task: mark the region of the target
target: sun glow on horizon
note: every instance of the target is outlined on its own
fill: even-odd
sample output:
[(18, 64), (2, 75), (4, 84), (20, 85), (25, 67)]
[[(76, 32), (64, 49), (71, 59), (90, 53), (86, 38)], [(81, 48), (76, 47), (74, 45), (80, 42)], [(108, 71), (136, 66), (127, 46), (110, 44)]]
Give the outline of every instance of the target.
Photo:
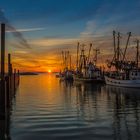
[(48, 72), (49, 73), (53, 72), (49, 69)]

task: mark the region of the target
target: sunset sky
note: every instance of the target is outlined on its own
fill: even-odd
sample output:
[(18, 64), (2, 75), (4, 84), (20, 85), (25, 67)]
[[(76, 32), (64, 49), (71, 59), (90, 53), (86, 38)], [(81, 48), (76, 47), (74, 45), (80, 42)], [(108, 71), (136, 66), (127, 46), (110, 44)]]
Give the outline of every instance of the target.
[[(99, 48), (101, 53), (99, 57), (101, 62), (105, 61), (109, 57), (113, 50), (112, 41), (112, 30), (120, 31), (123, 37), (128, 32), (132, 31), (133, 38), (139, 38), (140, 34), (140, 0), (0, 0), (0, 22), (4, 22), (15, 28), (19, 34), (14, 34), (15, 30), (7, 29), (6, 38), (6, 46), (7, 52), (10, 52), (12, 54), (14, 67), (18, 68), (22, 71), (49, 71), (47, 70), (57, 71), (60, 69), (61, 61), (61, 50), (70, 50), (71, 54), (74, 58), (76, 51), (77, 42), (84, 43), (87, 45), (86, 48), (87, 51), (89, 47), (89, 43), (93, 43), (94, 48)], [(73, 64), (75, 63), (75, 59), (73, 59)], [(133, 39), (131, 44), (134, 45)], [(127, 39), (122, 37), (123, 40)], [(20, 34), (20, 37), (16, 36)]]

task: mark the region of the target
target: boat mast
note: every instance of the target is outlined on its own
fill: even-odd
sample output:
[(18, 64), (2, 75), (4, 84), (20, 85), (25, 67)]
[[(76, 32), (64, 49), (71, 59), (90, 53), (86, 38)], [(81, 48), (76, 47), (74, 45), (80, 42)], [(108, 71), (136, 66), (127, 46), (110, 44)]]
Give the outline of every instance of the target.
[(111, 62), (108, 62), (108, 67), (111, 67), (111, 65), (115, 65), (116, 63), (117, 58), (116, 57), (117, 52), (116, 43), (116, 33), (113, 29), (113, 40), (114, 50), (114, 54), (113, 58)]
[(131, 36), (131, 32), (129, 32), (128, 35), (128, 37), (126, 45), (123, 56), (123, 60), (121, 61), (124, 61), (126, 55), (126, 51), (128, 46), (129, 40)]
[(70, 54), (68, 50), (67, 52), (67, 67), (68, 69), (70, 65), (69, 64), (69, 59), (68, 59), (70, 56)]
[(136, 65), (138, 69), (139, 59), (139, 40), (138, 39), (136, 40), (137, 46), (136, 47), (137, 51), (136, 56)]
[(114, 58), (116, 61), (116, 35), (115, 37), (116, 33), (117, 32), (113, 31), (113, 35), (114, 43)]
[(70, 71), (71, 69), (71, 55), (69, 55), (70, 59)]
[(67, 66), (67, 52), (65, 50), (65, 57), (64, 61), (65, 65), (65, 70)]
[(79, 47), (80, 43), (78, 41), (77, 48), (77, 61), (76, 66), (78, 71), (79, 63)]
[(62, 66), (63, 70), (65, 66), (65, 58), (63, 50), (62, 52)]
[(86, 64), (86, 60), (84, 52), (84, 50), (85, 52), (84, 47), (86, 45), (82, 44), (82, 48), (79, 62), (79, 69), (81, 73), (83, 67), (85, 70)]
[(121, 60), (120, 59), (120, 32), (118, 32), (118, 38), (117, 36), (118, 40), (117, 53), (117, 61)]
[(98, 55), (100, 51), (100, 50), (96, 48), (95, 51), (95, 57), (94, 60), (96, 66), (97, 63)]

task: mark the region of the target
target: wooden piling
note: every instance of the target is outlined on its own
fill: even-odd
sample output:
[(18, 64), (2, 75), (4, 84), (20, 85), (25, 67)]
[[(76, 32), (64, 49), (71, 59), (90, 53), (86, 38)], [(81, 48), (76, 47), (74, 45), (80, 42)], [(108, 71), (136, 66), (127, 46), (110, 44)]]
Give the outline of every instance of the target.
[(18, 84), (19, 86), (20, 78), (20, 71), (18, 69)]
[(1, 80), (4, 80), (5, 72), (5, 24), (2, 23), (1, 26)]
[(1, 26), (1, 87), (0, 91), (1, 89), (0, 96), (0, 119), (4, 119), (5, 117), (4, 118), (6, 109), (5, 106), (6, 102), (5, 91), (5, 24), (2, 23)]
[(9, 52), (8, 57), (8, 75), (11, 76), (12, 75), (11, 66), (11, 54)]
[(11, 86), (12, 88), (11, 84), (12, 86), (11, 79), (11, 74), (12, 76), (11, 69), (11, 55), (9, 52), (8, 57), (8, 76), (6, 78), (6, 83), (7, 93), (6, 91), (7, 99), (7, 108), (10, 108), (11, 102)]
[(14, 82), (13, 80), (14, 84), (14, 95), (16, 91), (16, 69), (14, 69)]

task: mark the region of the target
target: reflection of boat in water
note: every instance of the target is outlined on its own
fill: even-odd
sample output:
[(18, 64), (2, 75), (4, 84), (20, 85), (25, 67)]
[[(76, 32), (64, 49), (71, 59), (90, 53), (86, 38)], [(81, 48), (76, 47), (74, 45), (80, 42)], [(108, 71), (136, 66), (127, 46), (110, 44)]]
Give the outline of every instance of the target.
[(60, 80), (60, 85), (61, 83), (66, 87), (72, 87), (73, 85), (73, 80)]
[[(139, 139), (140, 117), (139, 108), (140, 110), (140, 98), (139, 89), (134, 88), (130, 88), (114, 86), (106, 85), (104, 89), (104, 90), (107, 94), (107, 98), (110, 103), (111, 100), (111, 103), (109, 107), (111, 108), (113, 114), (112, 127), (114, 134), (114, 139)], [(136, 138), (137, 137), (139, 138)]]
[(106, 85), (106, 87), (105, 87), (108, 92), (110, 93), (114, 93), (119, 94), (117, 93), (122, 94), (129, 94), (132, 95), (130, 94), (134, 95), (134, 94), (139, 96), (140, 98), (139, 89), (140, 88), (134, 88), (124, 87), (114, 86), (110, 85)]
[(125, 49), (123, 53), (123, 55), (121, 55), (122, 53), (119, 44), (120, 33), (118, 33), (118, 44), (116, 48), (115, 35), (115, 31), (113, 32), (114, 40), (114, 56), (112, 61), (108, 63), (108, 67), (110, 68), (113, 67), (117, 70), (114, 72), (109, 72), (105, 77), (105, 81), (107, 85), (111, 85), (115, 86), (126, 87), (140, 88), (140, 68), (138, 67), (139, 53), (139, 40), (136, 40), (137, 44), (136, 49), (137, 47), (136, 60), (137, 61), (127, 61), (126, 58), (126, 51), (128, 46), (130, 35), (131, 37), (131, 32), (129, 32), (127, 41)]
[(101, 93), (101, 88), (105, 85), (103, 84), (99, 83), (101, 84), (95, 84), (93, 87), (93, 83), (86, 83), (78, 82), (74, 82), (74, 84), (73, 85), (79, 90), (76, 92), (81, 94), (82, 93), (87, 94), (88, 93), (92, 93), (96, 92), (97, 93)]

